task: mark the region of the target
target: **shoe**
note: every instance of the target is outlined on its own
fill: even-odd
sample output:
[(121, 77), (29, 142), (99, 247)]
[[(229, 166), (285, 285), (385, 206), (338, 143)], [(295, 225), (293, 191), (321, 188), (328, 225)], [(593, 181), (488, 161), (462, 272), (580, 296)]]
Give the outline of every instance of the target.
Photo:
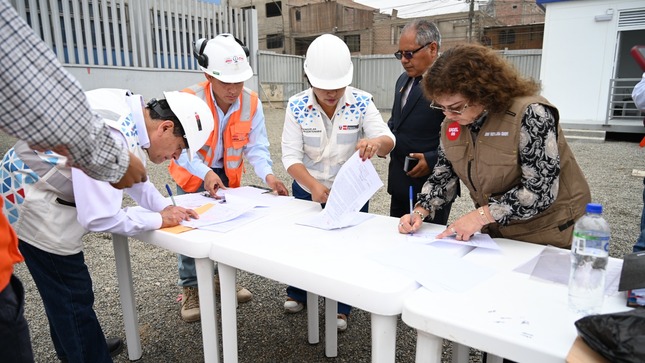
[(304, 304), (291, 298), (287, 298), (287, 299), (284, 304), (284, 308), (286, 313), (297, 313), (304, 309)]
[(200, 306), (198, 292), (198, 288), (189, 286), (187, 287), (183, 287), (183, 293), (181, 303), (181, 318), (186, 322), (195, 322), (200, 320)]
[[(236, 285), (236, 292), (237, 302), (240, 303), (245, 303), (251, 300), (252, 300), (252, 296), (253, 296), (251, 292), (245, 288), (237, 284)], [(220, 285), (219, 276), (214, 276), (215, 282), (215, 288), (216, 294), (220, 295)]]
[[(121, 353), (122, 352), (124, 348), (124, 344), (122, 339), (114, 337), (110, 338), (106, 338), (106, 342), (110, 357), (114, 357)], [(59, 360), (63, 363), (68, 363), (68, 360), (65, 358), (60, 358), (59, 356)]]
[(346, 330), (348, 326), (347, 321), (347, 316), (344, 314), (337, 314), (337, 329), (342, 332)]
[(122, 339), (116, 337), (112, 337), (110, 338), (106, 338), (106, 341), (108, 348), (109, 353), (111, 357), (114, 357), (122, 352), (124, 348), (124, 343)]

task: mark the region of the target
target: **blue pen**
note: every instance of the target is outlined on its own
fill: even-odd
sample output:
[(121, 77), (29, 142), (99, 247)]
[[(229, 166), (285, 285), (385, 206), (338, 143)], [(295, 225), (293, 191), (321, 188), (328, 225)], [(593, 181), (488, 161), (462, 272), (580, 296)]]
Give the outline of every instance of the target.
[(412, 217), (414, 209), (414, 205), (413, 203), (414, 197), (414, 193), (413, 186), (410, 186), (409, 189), (409, 196), (410, 214), (410, 225), (412, 225), (413, 218)]
[(168, 193), (174, 206), (177, 206), (172, 193), (171, 189), (167, 183), (166, 186), (165, 184)]

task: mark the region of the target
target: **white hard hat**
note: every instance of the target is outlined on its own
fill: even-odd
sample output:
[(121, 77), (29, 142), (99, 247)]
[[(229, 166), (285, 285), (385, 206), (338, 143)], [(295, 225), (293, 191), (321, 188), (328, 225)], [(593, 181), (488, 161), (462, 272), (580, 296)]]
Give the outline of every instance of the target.
[(200, 67), (206, 73), (225, 83), (234, 83), (243, 82), (249, 79), (253, 76), (253, 72), (250, 66), (248, 55), (248, 51), (232, 34), (221, 34), (210, 40), (200, 39), (195, 42), (194, 53)]
[(331, 34), (323, 34), (315, 39), (308, 47), (304, 64), (304, 70), (311, 85), (317, 88), (327, 90), (331, 90), (343, 88), (351, 84), (353, 75), (353, 66), (349, 49), (343, 40)]
[(190, 161), (196, 152), (205, 144), (214, 128), (214, 121), (212, 113), (207, 104), (201, 99), (195, 95), (183, 92), (174, 91), (163, 93), (171, 110), (179, 120), (184, 130), (187, 146), (187, 153)]

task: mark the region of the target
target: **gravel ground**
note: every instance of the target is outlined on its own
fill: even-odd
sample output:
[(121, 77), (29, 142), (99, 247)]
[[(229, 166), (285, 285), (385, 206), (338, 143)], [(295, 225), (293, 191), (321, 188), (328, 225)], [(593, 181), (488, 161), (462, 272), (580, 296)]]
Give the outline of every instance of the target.
[[(241, 271), (237, 280), (254, 294), (254, 300), (238, 307), (238, 343), (239, 362), (370, 362), (371, 351), (370, 314), (355, 308), (349, 320), (349, 329), (338, 337), (338, 358), (325, 358), (323, 342), (313, 346), (307, 343), (306, 314), (283, 314), (282, 306), (285, 296), (286, 285)], [(131, 239), (130, 247), (143, 350), (142, 362), (203, 362), (201, 330), (199, 323), (187, 324), (180, 319), (179, 313), (176, 258), (173, 253)], [(642, 178), (632, 176), (632, 169), (645, 170), (643, 152), (635, 142), (615, 141), (602, 142), (570, 139), (570, 145), (590, 184), (593, 201), (605, 205), (605, 215), (612, 228), (611, 256), (620, 257), (629, 252), (638, 234), (643, 190)], [(112, 245), (110, 235), (98, 233), (85, 236), (85, 258), (93, 279), (96, 298), (95, 308), (106, 335), (125, 337), (120, 306)], [(24, 264), (16, 266), (16, 273), (26, 286), (26, 316), (29, 322), (36, 362), (57, 362), (49, 334), (47, 321), (39, 295)], [(265, 104), (265, 110), (275, 174), (289, 186), (291, 181), (280, 161), (280, 138), (284, 114), (283, 109), (271, 109)], [(414, 362), (416, 333), (399, 320), (396, 363)], [(370, 201), (371, 213), (387, 215), (389, 210), (389, 197), (383, 187)], [(165, 165), (149, 164), (150, 178), (162, 192), (164, 183), (172, 183)], [(468, 197), (462, 197), (453, 206), (452, 219), (470, 210), (473, 204)], [(0, 150), (3, 154), (14, 143), (12, 139), (0, 133)], [(375, 166), (385, 183), (387, 160), (374, 160)], [(244, 178), (244, 184), (256, 184), (260, 182), (249, 167)], [(444, 346), (444, 362), (450, 362), (450, 343)], [(471, 349), (471, 362), (480, 362), (480, 352)], [(126, 352), (116, 357), (115, 362), (128, 362)], [(321, 337), (324, 337), (323, 326), (321, 322)], [(383, 113), (384, 120), (390, 115)]]

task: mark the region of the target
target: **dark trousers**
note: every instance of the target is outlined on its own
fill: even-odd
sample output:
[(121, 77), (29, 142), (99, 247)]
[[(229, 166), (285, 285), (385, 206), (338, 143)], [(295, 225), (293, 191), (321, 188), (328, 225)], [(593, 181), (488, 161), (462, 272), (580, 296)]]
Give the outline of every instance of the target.
[(637, 239), (637, 241), (633, 247), (633, 252), (640, 252), (645, 251), (645, 179), (643, 179), (644, 184), (643, 195), (643, 208), (641, 214), (640, 230), (641, 230), (639, 235)]
[(84, 262), (83, 251), (73, 255), (64, 256), (48, 253), (20, 240), (19, 247), (40, 294), (49, 323), (50, 333), (57, 355), (61, 359), (65, 359), (70, 363), (108, 363), (112, 362), (101, 326), (93, 309), (94, 297), (91, 278), (87, 267)]
[[(306, 304), (306, 291), (292, 286), (287, 286), (287, 295), (291, 298), (302, 303)], [(293, 181), (292, 186), (292, 193), (294, 198), (304, 200), (312, 200), (311, 194), (306, 191), (301, 187), (300, 187), (296, 181)], [(349, 315), (351, 310), (351, 306), (340, 302), (338, 302), (338, 313), (341, 314)], [(362, 207), (361, 212), (368, 212), (369, 202)], [(324, 209), (325, 204), (321, 204)]]
[[(410, 208), (409, 199), (400, 199), (392, 195), (391, 199), (390, 212), (390, 216), (399, 218), (405, 215), (410, 213)], [(448, 203), (439, 210), (435, 211), (435, 216), (430, 222), (435, 224), (446, 225), (450, 214), (452, 203)]]
[(7, 363), (33, 363), (34, 361), (31, 343), (27, 321), (24, 316), (24, 291), (21, 281), (13, 274), (8, 284), (0, 293), (0, 361)]

